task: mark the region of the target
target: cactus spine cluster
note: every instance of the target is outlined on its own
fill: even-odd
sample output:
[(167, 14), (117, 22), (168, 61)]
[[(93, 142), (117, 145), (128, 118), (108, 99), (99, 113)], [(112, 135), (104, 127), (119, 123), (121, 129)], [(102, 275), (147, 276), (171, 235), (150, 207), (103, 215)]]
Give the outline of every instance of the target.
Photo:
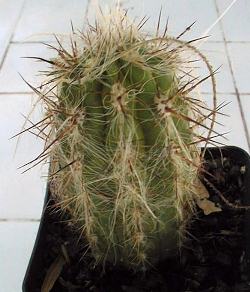
[(182, 56), (187, 49), (197, 54), (206, 62), (205, 58), (189, 44), (165, 35), (149, 37), (142, 32), (140, 25), (129, 20), (125, 12), (119, 8), (115, 13), (99, 17), (94, 27), (90, 25), (86, 33), (73, 37), (71, 51), (58, 47), (58, 58), (48, 61), (54, 68), (47, 74), (55, 89), (46, 94), (39, 93), (47, 111), (46, 117), (39, 124), (40, 129), (50, 128), (43, 153), (36, 160), (42, 160), (46, 157), (50, 156), (50, 183), (51, 193), (61, 210), (67, 212), (80, 236), (86, 240), (97, 263), (111, 262), (136, 269), (153, 265), (158, 261), (175, 253), (185, 235), (185, 227), (194, 210), (199, 182), (198, 173), (201, 166), (200, 152), (197, 143), (201, 138), (196, 127), (204, 125), (207, 118), (213, 120), (213, 113), (202, 114), (203, 104), (189, 94), (199, 81), (188, 73), (191, 62)]

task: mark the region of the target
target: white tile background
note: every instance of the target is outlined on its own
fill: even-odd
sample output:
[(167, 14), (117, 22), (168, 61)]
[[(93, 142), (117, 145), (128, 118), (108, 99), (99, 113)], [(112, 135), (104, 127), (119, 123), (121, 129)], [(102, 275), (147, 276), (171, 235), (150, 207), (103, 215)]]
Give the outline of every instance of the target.
[[(20, 130), (24, 121), (22, 114), (27, 115), (30, 111), (34, 97), (30, 89), (20, 77), (19, 73), (28, 81), (35, 85), (39, 84), (40, 79), (36, 71), (44, 69), (44, 65), (21, 57), (30, 56), (52, 57), (51, 52), (38, 42), (42, 41), (49, 42), (54, 42), (52, 32), (63, 38), (70, 30), (70, 19), (76, 28), (82, 29), (89, 0), (0, 0), (0, 148), (0, 292), (20, 292), (23, 278), (36, 235), (45, 192), (46, 182), (41, 176), (46, 172), (46, 168), (35, 168), (30, 173), (22, 174), (17, 168), (37, 154), (42, 146), (41, 142), (30, 135), (24, 135), (20, 142), (15, 156), (16, 140), (8, 139)], [(227, 135), (228, 141), (222, 140), (223, 143), (242, 147), (249, 152), (250, 102), (250, 0), (238, 0), (229, 12), (209, 33), (210, 37), (200, 48), (206, 54), (215, 68), (222, 65), (217, 76), (218, 101), (231, 102), (223, 111), (230, 117), (218, 116), (218, 121), (224, 123), (225, 127), (217, 126), (217, 130), (230, 133)], [(130, 0), (124, 0), (124, 5), (130, 9), (130, 13), (133, 17), (146, 15), (151, 16), (144, 28), (151, 31), (157, 22), (160, 8), (162, 6), (162, 19), (165, 23), (169, 15), (169, 32), (177, 35), (193, 22), (197, 21), (191, 31), (187, 33), (184, 39), (190, 39), (200, 37), (204, 33), (231, 2), (231, 0), (146, 0), (142, 1)], [(201, 88), (205, 99), (211, 104), (211, 90), (207, 82)], [(33, 115), (35, 120), (42, 114), (37, 110)], [(112, 0), (99, 1), (104, 5), (112, 2)], [(90, 8), (90, 18), (93, 13)]]

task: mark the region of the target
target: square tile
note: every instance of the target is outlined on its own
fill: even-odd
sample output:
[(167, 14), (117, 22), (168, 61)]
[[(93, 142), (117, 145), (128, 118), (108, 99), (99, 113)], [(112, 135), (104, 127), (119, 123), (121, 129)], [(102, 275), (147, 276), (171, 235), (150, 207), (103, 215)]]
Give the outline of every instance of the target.
[[(19, 167), (35, 158), (43, 150), (43, 141), (29, 133), (23, 134), (19, 140), (9, 138), (21, 131), (25, 121), (25, 119), (22, 114), (27, 116), (30, 112), (32, 108), (32, 95), (0, 95), (0, 139), (1, 143), (0, 154), (1, 159), (0, 170), (0, 218), (14, 219), (19, 218), (29, 218), (33, 219), (40, 218), (46, 189), (47, 182), (45, 177), (47, 173), (47, 167), (38, 166), (23, 174), (22, 173), (23, 169), (18, 169)], [(38, 108), (29, 118), (35, 122), (40, 121), (41, 113)], [(26, 127), (31, 126), (28, 122)]]
[[(164, 27), (169, 16), (169, 35), (177, 36), (195, 21), (196, 22), (189, 32), (187, 32), (182, 38), (188, 40), (200, 37), (214, 23), (217, 18), (216, 8), (215, 10), (214, 0), (208, 0), (204, 1), (196, 0), (171, 0), (153, 1), (149, 0), (139, 1), (132, 0), (130, 1), (124, 1), (128, 7), (131, 7), (131, 15), (141, 18), (145, 15), (151, 17), (145, 25), (145, 29), (154, 32), (156, 28), (161, 7), (162, 7), (162, 24)], [(210, 37), (209, 40), (222, 40), (222, 37), (218, 23), (209, 33)]]
[[(0, 13), (0, 64), (1, 64), (3, 56), (4, 56), (5, 52), (13, 33), (20, 13), (23, 5), (24, 0), (7, 0), (9, 1), (0, 0), (0, 8), (1, 6)], [(15, 9), (12, 8), (15, 7)]]
[(229, 54), (232, 64), (234, 76), (236, 81), (236, 85), (240, 93), (250, 93), (250, 84), (249, 80), (250, 64), (250, 43), (231, 43), (227, 45), (229, 49)]
[[(26, 41), (43, 40), (50, 41), (54, 38), (49, 35), (52, 33), (63, 35), (68, 34), (70, 30), (70, 20), (72, 20), (75, 28), (82, 29), (88, 1), (76, 0), (69, 1), (65, 0), (47, 0), (40, 2), (28, 0), (14, 36), (14, 41)], [(162, 6), (162, 20), (164, 27), (168, 16), (170, 17), (169, 26), (170, 33), (174, 35), (179, 34), (194, 21), (197, 21), (196, 25), (185, 38), (189, 39), (198, 37), (206, 31), (216, 19), (217, 15), (213, 0), (202, 1), (196, 0), (185, 0), (151, 1), (147, 0), (143, 1), (127, 0), (129, 1), (123, 1), (124, 7), (129, 9), (129, 15), (140, 19), (146, 15), (150, 18), (144, 27), (150, 31), (155, 31), (161, 6)], [(209, 39), (216, 40), (222, 40), (219, 27), (217, 26), (209, 33), (213, 36)], [(109, 5), (114, 6), (112, 0), (99, 1), (102, 7)], [(90, 20), (94, 14), (90, 8)]]
[(14, 35), (14, 41), (49, 41), (54, 40), (53, 34), (63, 35), (69, 33), (71, 29), (71, 20), (76, 28), (82, 29), (85, 14), (88, 2), (88, 0), (47, 0), (39, 1), (27, 0), (25, 4), (23, 12)]
[[(222, 134), (228, 133), (224, 137), (220, 137), (213, 139), (218, 142), (230, 146), (236, 146), (240, 147), (249, 152), (249, 148), (248, 147), (245, 133), (237, 99), (235, 95), (231, 95), (219, 94), (217, 98), (217, 105), (229, 103), (219, 111), (225, 115), (217, 114), (215, 127), (214, 129), (217, 133)], [(212, 108), (212, 95), (203, 95), (204, 100), (207, 104), (209, 108)], [(217, 134), (212, 134), (215, 135)]]
[(27, 267), (31, 254), (39, 225), (39, 222), (0, 222), (0, 272), (1, 270), (0, 277), (0, 292), (22, 292), (22, 284)]
[[(231, 73), (226, 52), (224, 43), (217, 43), (207, 42), (198, 47), (201, 51), (206, 57), (213, 68), (213, 70), (217, 70), (215, 75), (217, 92), (220, 93), (234, 93), (235, 90)], [(212, 91), (211, 78), (202, 83), (200, 87), (201, 92), (211, 93)], [(202, 64), (201, 74), (202, 78), (203, 78), (209, 75), (208, 69)], [(202, 61), (198, 63), (203, 63)]]
[(250, 133), (250, 114), (249, 116), (250, 108), (250, 95), (241, 95), (240, 98), (244, 113), (245, 118), (246, 120), (248, 131), (249, 135)]
[[(224, 17), (222, 20), (223, 28), (225, 35), (227, 41), (250, 41), (250, 1), (248, 0), (239, 0), (241, 1), (236, 1), (235, 3), (229, 11)], [(217, 4), (220, 12), (221, 14), (232, 2), (232, 0), (217, 0)]]
[(23, 81), (19, 74), (23, 75), (23, 78), (34, 86), (39, 86), (44, 78), (39, 71), (48, 69), (49, 64), (32, 59), (22, 58), (25, 57), (40, 57), (49, 59), (56, 56), (56, 51), (48, 49), (48, 47), (42, 44), (12, 44), (9, 49), (8, 53), (6, 57), (1, 71), (0, 72), (0, 92), (30, 92), (32, 91), (28, 85)]

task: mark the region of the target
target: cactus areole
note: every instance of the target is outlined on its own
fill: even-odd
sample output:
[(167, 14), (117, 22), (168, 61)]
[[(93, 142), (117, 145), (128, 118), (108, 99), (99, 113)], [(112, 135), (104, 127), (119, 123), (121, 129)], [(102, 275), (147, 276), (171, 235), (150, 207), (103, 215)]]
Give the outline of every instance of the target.
[[(197, 56), (204, 60), (212, 76), (211, 68), (203, 55), (189, 43), (157, 33), (153, 36), (146, 35), (142, 30), (142, 22), (136, 24), (128, 19), (124, 11), (118, 8), (115, 13), (99, 16), (94, 26), (89, 26), (85, 33), (73, 34), (70, 51), (60, 46), (58, 50), (58, 57), (49, 61), (53, 68), (48, 74), (53, 90), (46, 94), (39, 93), (46, 108), (46, 115), (40, 124), (40, 128), (51, 126), (46, 138), (45, 148), (38, 158), (50, 157), (50, 188), (51, 194), (62, 211), (67, 213), (80, 238), (87, 243), (96, 262), (105, 266), (106, 262), (134, 269), (143, 269), (154, 266), (158, 261), (175, 254), (180, 247), (185, 237), (185, 228), (195, 210), (195, 203), (199, 194), (200, 184), (198, 174), (202, 164), (202, 156), (197, 144), (202, 138), (198, 128), (203, 128), (209, 132), (206, 142), (212, 131), (210, 127), (213, 121), (213, 111), (202, 115), (203, 103), (192, 94), (194, 88), (200, 83), (190, 70), (191, 61)], [(204, 126), (207, 119), (212, 120), (210, 126)]]

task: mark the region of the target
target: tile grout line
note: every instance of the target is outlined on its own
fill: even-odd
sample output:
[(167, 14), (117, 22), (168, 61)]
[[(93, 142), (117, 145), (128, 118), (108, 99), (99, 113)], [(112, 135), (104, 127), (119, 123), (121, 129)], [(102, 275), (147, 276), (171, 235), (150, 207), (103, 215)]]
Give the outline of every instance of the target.
[(30, 218), (0, 218), (0, 223), (10, 223), (17, 222), (15, 223), (19, 222), (17, 223), (33, 222), (40, 222), (40, 219)]
[[(230, 56), (228, 46), (226, 39), (225, 33), (223, 27), (222, 21), (219, 22), (219, 23), (222, 35), (224, 41), (224, 45), (227, 59), (229, 66), (230, 71), (232, 78), (235, 91), (235, 93), (240, 111), (241, 116), (243, 125), (244, 131), (246, 137), (248, 148), (249, 152), (250, 150), (250, 138), (246, 120), (243, 108), (240, 97), (240, 94), (237, 85), (233, 69), (232, 62), (230, 58)], [(214, 2), (216, 9), (217, 14), (218, 16), (220, 12), (219, 9), (217, 2), (217, 0), (214, 0)]]
[(250, 41), (230, 41), (226, 40), (225, 43), (230, 44), (250, 44)]
[[(237, 95), (235, 91), (233, 92), (222, 92), (216, 91), (217, 95), (235, 95), (235, 96)], [(201, 91), (201, 94), (205, 94), (208, 95), (213, 93), (211, 92), (205, 91)], [(249, 96), (250, 94), (250, 92), (244, 92), (246, 93), (242, 93), (239, 95), (244, 96)], [(1, 95), (1, 91), (0, 93)]]
[(43, 40), (26, 41), (24, 41), (12, 40), (11, 42), (10, 40), (10, 44), (18, 45), (27, 44), (45, 44), (43, 43), (51, 44), (55, 44), (56, 42), (57, 41), (52, 41), (52, 40), (47, 42)]
[(21, 17), (25, 4), (26, 0), (23, 0), (23, 2), (17, 17), (12, 28), (9, 40), (7, 45), (4, 51), (2, 59), (0, 62), (0, 72), (2, 68), (6, 58), (8, 52), (12, 41), (14, 36), (15, 31)]
[(31, 95), (35, 93), (32, 91), (23, 91), (22, 93), (22, 91), (4, 92), (5, 91), (1, 92), (0, 90), (0, 95)]

